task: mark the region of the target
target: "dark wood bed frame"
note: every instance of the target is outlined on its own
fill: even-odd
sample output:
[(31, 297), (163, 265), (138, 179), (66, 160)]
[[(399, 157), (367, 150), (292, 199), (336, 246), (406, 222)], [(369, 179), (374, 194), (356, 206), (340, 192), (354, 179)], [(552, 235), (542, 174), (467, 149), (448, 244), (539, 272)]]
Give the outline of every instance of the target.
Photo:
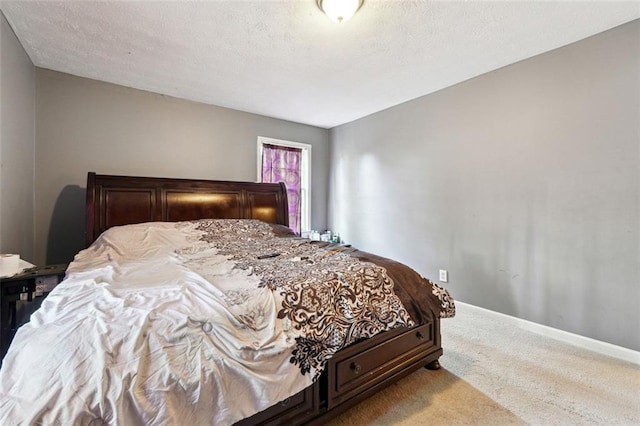
[[(88, 246), (104, 231), (112, 226), (155, 221), (178, 221), (208, 218), (238, 218), (257, 219), (272, 223), (288, 225), (287, 198), (285, 184), (276, 184), (98, 175), (90, 171), (87, 182), (86, 241)], [(305, 390), (237, 424), (243, 425), (262, 424), (322, 424), (392, 383), (422, 367), (439, 369), (438, 358), (442, 355), (439, 318), (435, 317), (413, 328), (396, 329), (352, 345), (338, 352), (329, 362), (321, 378)]]

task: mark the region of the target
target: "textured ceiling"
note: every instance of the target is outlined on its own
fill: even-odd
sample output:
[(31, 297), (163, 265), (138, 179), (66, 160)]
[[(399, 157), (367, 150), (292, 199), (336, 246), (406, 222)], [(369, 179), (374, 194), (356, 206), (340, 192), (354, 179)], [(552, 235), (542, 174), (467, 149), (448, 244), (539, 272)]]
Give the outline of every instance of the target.
[(168, 95), (328, 128), (339, 125), (515, 62), (570, 43), (640, 17), (640, 2), (514, 1), (480, 2), (385, 0), (366, 0), (358, 13), (348, 22), (341, 24), (332, 23), (316, 6), (316, 0), (260, 1), (155, 2), (147, 1), (56, 2), (10, 1), (1, 0), (0, 7), (33, 62), (36, 66)]

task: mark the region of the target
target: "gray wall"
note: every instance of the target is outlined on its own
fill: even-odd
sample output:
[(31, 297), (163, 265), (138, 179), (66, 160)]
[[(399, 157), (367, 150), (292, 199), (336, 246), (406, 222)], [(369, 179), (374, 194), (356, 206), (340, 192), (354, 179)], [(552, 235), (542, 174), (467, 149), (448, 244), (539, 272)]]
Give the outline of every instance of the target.
[(596, 36), (513, 65), (336, 128), (330, 132), (331, 154), (329, 225), (359, 247), (404, 261), (435, 281), (441, 268), (450, 271), (448, 287), (455, 298), (472, 304), (640, 351), (639, 209), (640, 21), (635, 21)]
[(24, 259), (34, 262), (34, 158), (35, 136), (35, 68), (1, 12), (0, 13), (0, 194), (0, 253), (18, 253)]
[(312, 144), (312, 224), (315, 229), (324, 229), (326, 225), (326, 203), (328, 179), (328, 130), (213, 106), (197, 103), (37, 68), (36, 77), (36, 227), (36, 258), (41, 262), (53, 263), (70, 260), (76, 252), (84, 246), (84, 231), (86, 176), (89, 171), (105, 174), (256, 181), (257, 135)]

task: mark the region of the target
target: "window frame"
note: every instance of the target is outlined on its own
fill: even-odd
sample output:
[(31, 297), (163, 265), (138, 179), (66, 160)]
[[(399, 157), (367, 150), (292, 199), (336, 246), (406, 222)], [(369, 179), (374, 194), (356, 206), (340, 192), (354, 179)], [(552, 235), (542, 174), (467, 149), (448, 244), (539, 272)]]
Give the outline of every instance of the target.
[(301, 233), (307, 231), (311, 230), (311, 167), (312, 145), (310, 144), (292, 141), (277, 139), (268, 137), (258, 136), (257, 139), (257, 182), (262, 182), (262, 168), (263, 144), (297, 148), (302, 150), (301, 175)]

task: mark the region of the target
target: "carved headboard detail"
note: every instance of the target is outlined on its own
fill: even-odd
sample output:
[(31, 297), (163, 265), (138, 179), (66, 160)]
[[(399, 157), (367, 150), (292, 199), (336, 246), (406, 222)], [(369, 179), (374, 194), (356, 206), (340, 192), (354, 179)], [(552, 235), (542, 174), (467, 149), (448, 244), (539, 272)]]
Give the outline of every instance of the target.
[(104, 231), (113, 226), (156, 221), (170, 222), (210, 218), (241, 219), (257, 219), (272, 223), (288, 226), (288, 213), (286, 188), (284, 183), (261, 183), (159, 178), (100, 175), (89, 171), (87, 181), (86, 214), (86, 242), (88, 246)]

